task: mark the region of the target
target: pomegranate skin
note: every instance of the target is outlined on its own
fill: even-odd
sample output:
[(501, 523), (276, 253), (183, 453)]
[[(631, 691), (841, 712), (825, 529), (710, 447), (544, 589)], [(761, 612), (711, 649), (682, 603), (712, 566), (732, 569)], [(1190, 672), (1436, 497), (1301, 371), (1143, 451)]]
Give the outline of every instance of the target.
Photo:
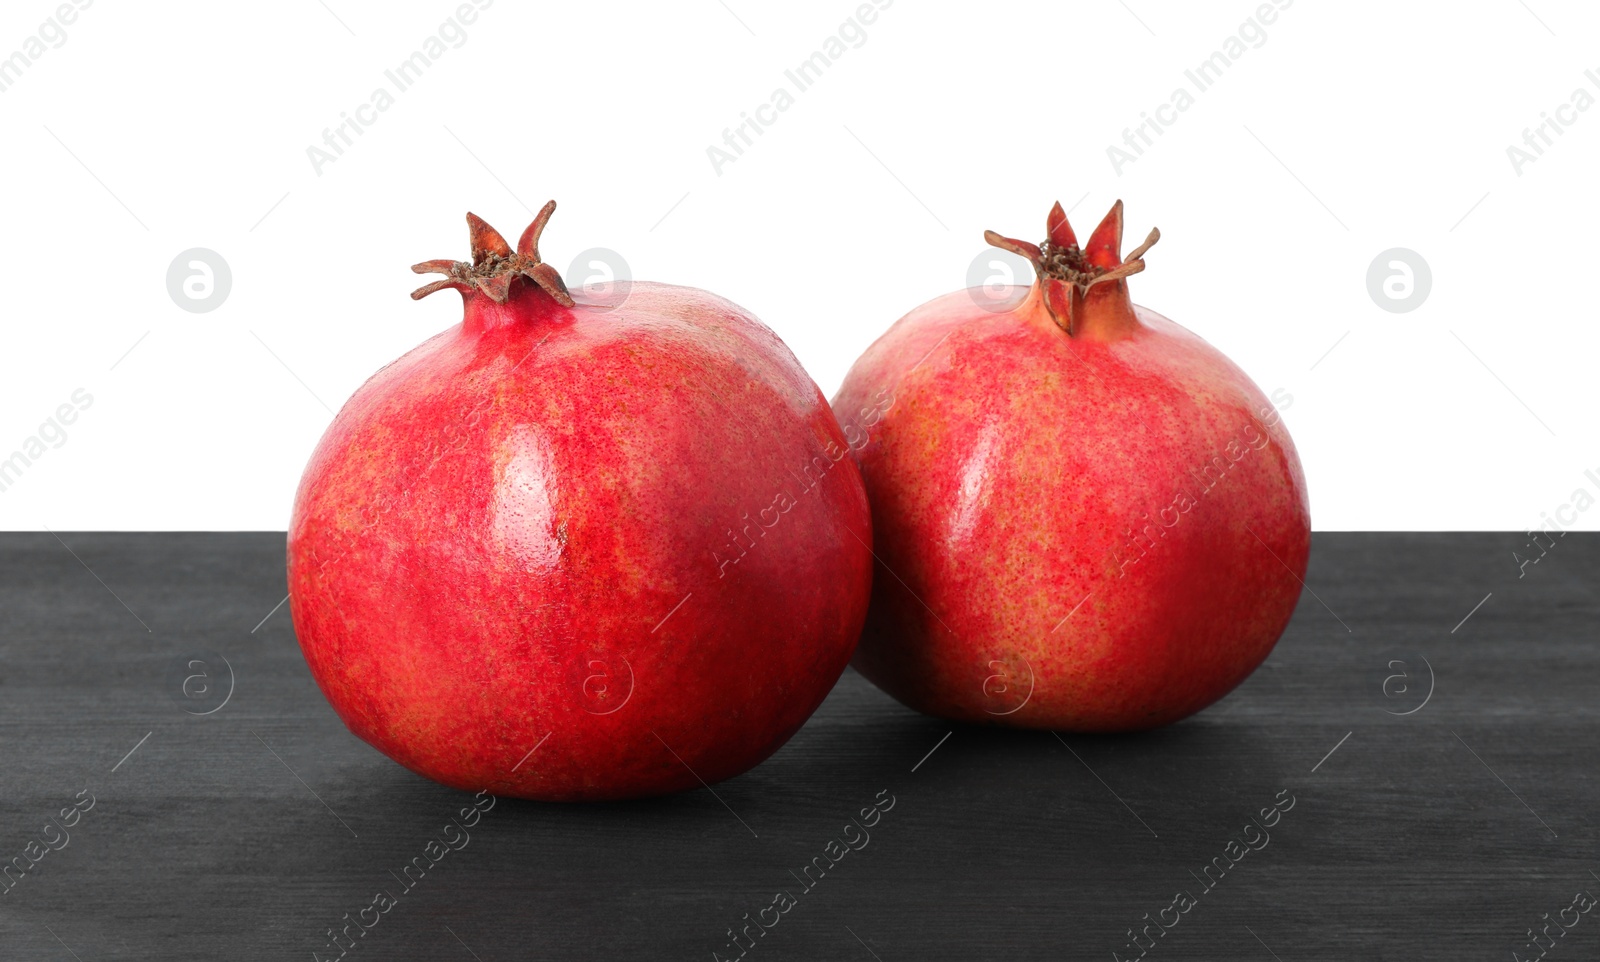
[[(1076, 290), (1045, 275), (1031, 287), (1013, 287), (999, 308), (984, 308), (974, 292), (961, 291), (930, 301), (901, 319), (856, 361), (834, 401), (842, 417), (887, 396), (893, 400), (856, 452), (872, 506), (878, 570), (868, 621), (854, 664), (864, 676), (910, 708), (954, 720), (1086, 732), (1138, 731), (1171, 723), (1214, 703), (1248, 676), (1269, 654), (1297, 605), (1309, 556), (1310, 530), (1306, 483), (1292, 442), (1272, 402), (1228, 358), (1178, 324), (1128, 301), (1124, 279)], [(1056, 251), (1071, 248), (1088, 277), (1120, 264), (1121, 202), (1081, 253), (1058, 206), (1049, 224)], [(1042, 249), (1009, 241), (1030, 258)]]
[(315, 680), (349, 730), (409, 769), (452, 787), (541, 800), (625, 799), (680, 791), (743, 773), (778, 749), (819, 706), (850, 660), (871, 593), (870, 520), (862, 482), (826, 400), (778, 337), (738, 306), (701, 290), (637, 282), (621, 306), (576, 299), (569, 308), (520, 276), (501, 305), (477, 290), (464, 290), (466, 323), (432, 338), (374, 375), (344, 406), (314, 452), (298, 490), (288, 537), (290, 604), (296, 633)]

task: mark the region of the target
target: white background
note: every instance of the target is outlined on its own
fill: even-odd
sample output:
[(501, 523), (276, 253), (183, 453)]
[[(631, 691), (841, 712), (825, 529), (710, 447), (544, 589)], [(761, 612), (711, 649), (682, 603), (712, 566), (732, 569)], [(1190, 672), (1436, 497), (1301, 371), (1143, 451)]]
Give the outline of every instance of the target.
[[(1595, 363), (1600, 334), (1594, 286), (1598, 106), (1517, 174), (1507, 148), (1600, 74), (1600, 9), (1552, 0), (1464, 3), (1294, 2), (1143, 156), (1117, 174), (1106, 154), (1255, 11), (1257, 2), (937, 3), (899, 0), (720, 177), (706, 154), (856, 10), (857, 2), (496, 3), (320, 177), (306, 154), (457, 8), (456, 2), (114, 3), (99, 0), (0, 97), (4, 132), (0, 255), (5, 271), (0, 457), (12, 451), (79, 387), (95, 402), (0, 498), (0, 528), (21, 529), (283, 529), (304, 461), (340, 404), (377, 368), (460, 318), (454, 294), (411, 303), (413, 261), (467, 255), (463, 213), (471, 208), (513, 238), (548, 197), (560, 201), (543, 249), (557, 267), (590, 246), (621, 251), (636, 277), (704, 287), (742, 303), (778, 331), (830, 397), (855, 357), (899, 315), (965, 283), (985, 227), (1037, 241), (1052, 200), (1070, 207), (1081, 237), (1118, 196), (1126, 200), (1130, 243), (1156, 224), (1164, 231), (1133, 297), (1211, 340), (1268, 391), (1284, 387), (1318, 529), (1527, 529), (1600, 474)], [(213, 248), (232, 265), (232, 295), (211, 314), (180, 311), (165, 289), (169, 262), (191, 247)], [(1381, 311), (1366, 289), (1368, 264), (1388, 247), (1412, 248), (1432, 265), (1433, 291), (1418, 310)], [(0, 10), (0, 58), (22, 47), (57, 4), (20, 0)], [(1600, 529), (1600, 507), (1575, 526)]]

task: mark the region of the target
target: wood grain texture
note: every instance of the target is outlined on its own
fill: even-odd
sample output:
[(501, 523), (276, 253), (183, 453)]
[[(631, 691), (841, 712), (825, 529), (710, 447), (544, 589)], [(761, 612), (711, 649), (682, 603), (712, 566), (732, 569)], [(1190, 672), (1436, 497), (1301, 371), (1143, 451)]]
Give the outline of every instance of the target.
[[(1267, 665), (1224, 701), (1184, 723), (1137, 737), (1081, 737), (952, 726), (905, 710), (850, 672), (794, 741), (758, 769), (708, 790), (647, 802), (571, 807), (502, 800), (347, 952), (346, 959), (507, 962), (511, 960), (739, 957), (727, 933), (786, 891), (795, 904), (743, 954), (749, 960), (1133, 959), (1128, 933), (1186, 891), (1197, 901), (1144, 958), (1283, 960), (1509, 959), (1579, 891), (1600, 892), (1595, 823), (1600, 679), (1600, 535), (1569, 534), (1519, 578), (1520, 534), (1316, 534), (1306, 596)], [(87, 785), (96, 800), (59, 851), (50, 851), (0, 898), (0, 960), (329, 959), (327, 931), (369, 904), (471, 798), (411, 775), (347, 733), (310, 680), (283, 607), (251, 632), (285, 595), (282, 534), (0, 535), (0, 859), (20, 858), (47, 820)], [(169, 665), (197, 648), (224, 655), (236, 675), (231, 699), (211, 715), (190, 715), (169, 692)], [(806, 893), (798, 874), (881, 789), (897, 800), (869, 837)], [(1208, 890), (1195, 878), (1282, 789), (1296, 800), (1259, 851), (1250, 851)], [(1563, 935), (1548, 955), (1579, 960), (1600, 953), (1600, 911)], [(1419, 688), (1384, 696), (1384, 680), (1402, 670), (1426, 687), (1425, 657), (1437, 682), (1421, 710)]]

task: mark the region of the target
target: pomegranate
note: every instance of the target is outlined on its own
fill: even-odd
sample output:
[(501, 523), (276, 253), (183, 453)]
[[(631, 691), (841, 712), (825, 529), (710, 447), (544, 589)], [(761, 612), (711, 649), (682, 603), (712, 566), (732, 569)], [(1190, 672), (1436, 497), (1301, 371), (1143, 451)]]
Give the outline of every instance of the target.
[(621, 799), (678, 791), (738, 775), (780, 748), (820, 704), (850, 660), (871, 595), (870, 518), (859, 474), (826, 400), (779, 337), (742, 308), (702, 290), (634, 282), (623, 299), (570, 290), (537, 250), (553, 201), (542, 210), (513, 250), (494, 229), (470, 213), (472, 262), (428, 261), (413, 270), (446, 274), (412, 297), (451, 287), (462, 293), (465, 319), (379, 371), (343, 407), (313, 453), (298, 489), (288, 536), (288, 572), (293, 623), (313, 677), (348, 729), (407, 768), (455, 788), (543, 800)]
[(1263, 661), (1285, 628), (1299, 597), (1310, 548), (1306, 484), (1292, 443), (1275, 407), (1232, 362), (1195, 334), (1129, 300), (1126, 277), (1142, 270), (1157, 230), (1125, 260), (1120, 255), (1123, 218), (1120, 200), (1081, 249), (1059, 203), (1049, 214), (1046, 240), (1039, 246), (986, 232), (986, 240), (1033, 263), (1035, 283), (1006, 288), (998, 305), (983, 305), (977, 288), (937, 298), (900, 319), (855, 362), (834, 402), (839, 411), (853, 410), (884, 390), (896, 401), (855, 454), (867, 485), (879, 561), (867, 626), (854, 663), (863, 675), (913, 709), (955, 720), (1090, 732), (1139, 731), (1179, 720), (1223, 697)]

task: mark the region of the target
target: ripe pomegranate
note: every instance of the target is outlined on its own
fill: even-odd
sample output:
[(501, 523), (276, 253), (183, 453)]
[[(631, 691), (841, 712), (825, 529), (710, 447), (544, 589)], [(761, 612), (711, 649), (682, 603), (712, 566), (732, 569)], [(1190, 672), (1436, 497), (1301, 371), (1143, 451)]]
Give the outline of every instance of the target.
[(1263, 661), (1283, 631), (1297, 602), (1310, 550), (1306, 485), (1292, 442), (1273, 405), (1237, 367), (1205, 341), (1161, 315), (1130, 303), (1126, 278), (1142, 269), (1156, 231), (1124, 261), (1120, 255), (1123, 217), (1120, 200), (1081, 249), (1059, 203), (1051, 210), (1042, 246), (985, 233), (988, 242), (1030, 260), (1038, 276), (1030, 287), (1010, 287), (999, 305), (984, 305), (976, 288), (935, 299), (900, 319), (855, 362), (834, 402), (844, 412), (887, 390), (895, 402), (856, 452), (872, 506), (878, 571), (865, 632), (854, 663), (867, 678), (913, 709), (956, 720), (1092, 732), (1142, 730), (1182, 719), (1224, 696)]
[(843, 435), (823, 396), (779, 338), (744, 309), (702, 290), (633, 282), (624, 301), (570, 290), (537, 250), (553, 201), (542, 209), (514, 251), (494, 229), (470, 213), (472, 262), (428, 261), (413, 270), (446, 274), (412, 296), (454, 287), (464, 298), (464, 320), (377, 372), (345, 405), (319, 443), (299, 485), (288, 537), (288, 571), (293, 624), (314, 679), (350, 730), (402, 765), (452, 787), (544, 800), (622, 799), (677, 791), (741, 774), (774, 752), (805, 722), (838, 679), (855, 648), (871, 591), (870, 522), (865, 493)]

